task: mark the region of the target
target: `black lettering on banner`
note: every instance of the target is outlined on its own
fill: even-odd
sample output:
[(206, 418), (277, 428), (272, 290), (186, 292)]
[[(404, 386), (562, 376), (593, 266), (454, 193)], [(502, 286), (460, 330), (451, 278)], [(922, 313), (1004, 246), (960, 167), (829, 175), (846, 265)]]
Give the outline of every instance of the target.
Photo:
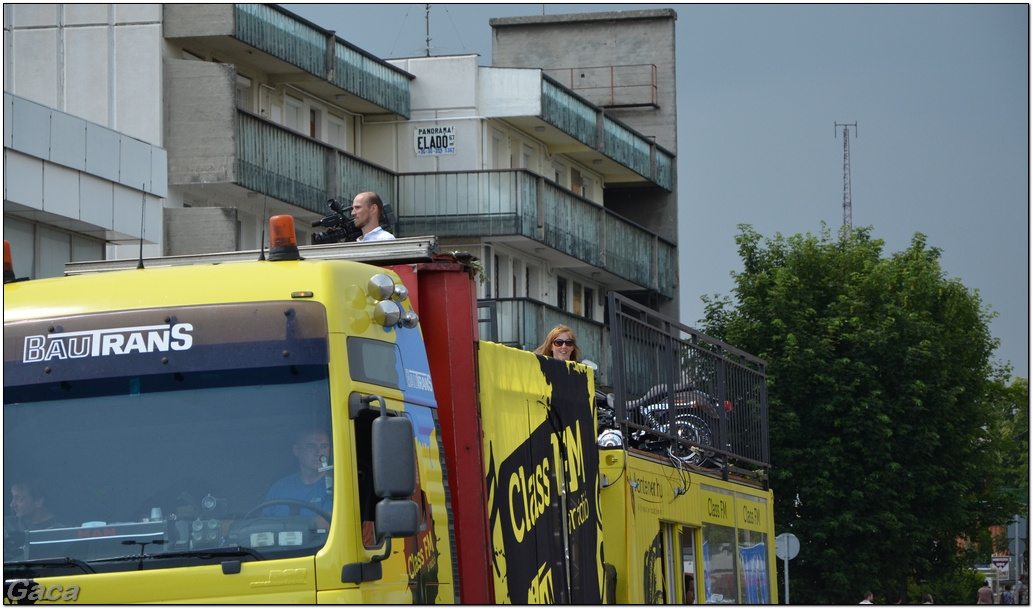
[(723, 499), (716, 501), (712, 498), (707, 498), (707, 514), (714, 518), (725, 520), (728, 516), (728, 506), (727, 501)]
[(548, 568), (548, 563), (543, 563), (539, 569), (537, 575), (531, 583), (531, 586), (528, 592), (528, 598), (527, 602), (530, 604), (555, 604), (555, 590), (553, 582), (552, 570)]
[(664, 604), (667, 594), (664, 575), (664, 554), (662, 530), (657, 533), (648, 549), (644, 552), (643, 561), (643, 584), (646, 604)]
[(760, 509), (757, 507), (752, 507), (747, 504), (743, 504), (743, 522), (749, 524), (755, 525), (760, 524)]

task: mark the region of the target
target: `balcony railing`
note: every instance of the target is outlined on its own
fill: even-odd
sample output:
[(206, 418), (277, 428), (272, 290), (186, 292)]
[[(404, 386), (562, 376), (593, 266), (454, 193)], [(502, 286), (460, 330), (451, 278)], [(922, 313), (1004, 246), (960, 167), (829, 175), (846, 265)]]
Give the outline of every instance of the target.
[(611, 159), (625, 166), (644, 178), (669, 191), (674, 190), (674, 156), (651, 140), (614, 118), (604, 113), (602, 109), (573, 93), (555, 80), (543, 74), (542, 81), (542, 119), (583, 144), (601, 152)]
[(409, 77), (393, 66), (338, 38), (331, 32), (317, 27), (281, 8), (263, 4), (236, 4), (235, 8), (236, 38), (333, 84), (350, 93), (407, 118), (410, 116), (410, 100)]
[(346, 198), (367, 190), (373, 190), (381, 194), (385, 202), (394, 206), (395, 176), (391, 171), (369, 163), (333, 147), (243, 111), (237, 111), (237, 155), (238, 161), (237, 182), (240, 186), (262, 193), (316, 213), (326, 213), (325, 201), (329, 198)]
[(621, 159), (624, 164), (640, 175), (652, 179), (653, 175), (651, 168), (650, 142), (634, 132), (633, 130), (612, 118), (607, 117), (604, 121), (604, 143), (603, 151), (609, 157), (615, 159)]
[(584, 358), (598, 364), (595, 375), (597, 388), (613, 393), (613, 411), (600, 413), (600, 427), (620, 430), (625, 446), (672, 458), (727, 479), (731, 475), (767, 487), (770, 458), (765, 362), (611, 292), (608, 296), (610, 317), (606, 325), (528, 298), (479, 299), (480, 338), (533, 352), (552, 328), (560, 323), (573, 328)]
[(678, 254), (675, 245), (660, 238), (655, 234), (533, 173), (522, 170), (403, 174), (398, 176), (398, 234), (404, 236), (434, 234), (440, 237), (523, 236), (592, 265), (611, 272), (646, 289), (656, 290), (669, 299), (674, 297), (676, 279), (672, 262)]
[[(599, 221), (601, 207), (551, 183), (546, 182), (544, 190), (544, 219), (543, 242), (554, 249), (567, 253), (594, 266), (606, 267), (606, 250), (602, 245), (607, 241), (604, 237), (607, 226)], [(626, 275), (631, 280), (636, 280), (632, 275)], [(644, 280), (644, 275), (636, 279)]]
[(494, 318), (482, 314), (479, 331), (482, 340), (489, 340), (531, 352), (540, 345), (550, 330), (558, 324), (566, 325), (574, 331), (584, 360), (590, 360), (598, 365), (595, 375), (596, 386), (609, 386), (610, 370), (610, 348), (609, 331), (603, 323), (564, 311), (536, 300), (525, 298), (479, 299), (478, 304), (481, 309), (494, 309)]
[(597, 118), (600, 110), (596, 107), (560, 86), (546, 76), (542, 81), (542, 118), (557, 128), (586, 145), (593, 148), (599, 148), (597, 129)]
[(537, 221), (536, 196), (537, 177), (527, 172), (503, 171), (477, 171), (473, 172), (419, 174), (402, 174), (398, 176), (398, 203), (399, 233), (406, 236), (433, 234), (444, 237), (506, 236), (513, 235), (534, 236)]
[(658, 107), (657, 86), (657, 69), (655, 64), (632, 64), (569, 68), (560, 68), (545, 70), (548, 75), (563, 83), (576, 93), (582, 95), (594, 103), (606, 107), (638, 107), (645, 106)]
[(436, 235), (440, 237), (524, 236), (648, 289), (654, 289), (667, 298), (674, 298), (676, 281), (673, 262), (677, 254), (677, 247), (643, 228), (535, 174), (521, 170), (396, 175), (391, 171), (246, 112), (237, 110), (237, 152), (236, 183), (245, 188), (259, 192), (316, 213), (324, 213), (326, 198), (348, 198), (363, 190), (375, 190), (396, 210), (398, 236)]

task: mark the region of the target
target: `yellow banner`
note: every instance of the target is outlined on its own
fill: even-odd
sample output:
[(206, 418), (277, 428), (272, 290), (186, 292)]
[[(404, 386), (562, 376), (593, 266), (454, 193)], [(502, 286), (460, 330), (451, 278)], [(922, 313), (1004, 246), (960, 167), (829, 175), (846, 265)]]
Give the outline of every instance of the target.
[(736, 521), (734, 506), (735, 502), (732, 494), (701, 486), (701, 495), (702, 521), (734, 528)]
[(750, 530), (767, 533), (768, 507), (767, 502), (759, 498), (748, 497), (740, 494), (736, 498), (735, 514), (737, 528)]
[(496, 602), (516, 604), (599, 604), (602, 590), (601, 529), (598, 506), (598, 453), (595, 445), (596, 425), (592, 391), (592, 371), (586, 367), (482, 341), (478, 353), (480, 401), (486, 460), (485, 480), (489, 496), (489, 522), (493, 537), (493, 569), (496, 575)]

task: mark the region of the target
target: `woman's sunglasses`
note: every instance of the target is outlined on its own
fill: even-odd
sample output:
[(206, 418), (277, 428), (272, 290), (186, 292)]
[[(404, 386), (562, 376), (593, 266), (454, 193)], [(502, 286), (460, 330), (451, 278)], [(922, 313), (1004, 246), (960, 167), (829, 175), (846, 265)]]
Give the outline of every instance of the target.
[(575, 339), (556, 339), (552, 342), (554, 346), (559, 347), (566, 345), (571, 347), (575, 345)]

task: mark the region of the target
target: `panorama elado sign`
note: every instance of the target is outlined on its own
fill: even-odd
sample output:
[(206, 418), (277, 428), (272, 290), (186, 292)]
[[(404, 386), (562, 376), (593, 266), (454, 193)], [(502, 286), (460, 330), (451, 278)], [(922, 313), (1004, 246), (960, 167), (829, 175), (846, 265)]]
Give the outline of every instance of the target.
[(417, 156), (430, 155), (455, 154), (455, 125), (444, 126), (417, 127), (414, 131), (414, 146)]

